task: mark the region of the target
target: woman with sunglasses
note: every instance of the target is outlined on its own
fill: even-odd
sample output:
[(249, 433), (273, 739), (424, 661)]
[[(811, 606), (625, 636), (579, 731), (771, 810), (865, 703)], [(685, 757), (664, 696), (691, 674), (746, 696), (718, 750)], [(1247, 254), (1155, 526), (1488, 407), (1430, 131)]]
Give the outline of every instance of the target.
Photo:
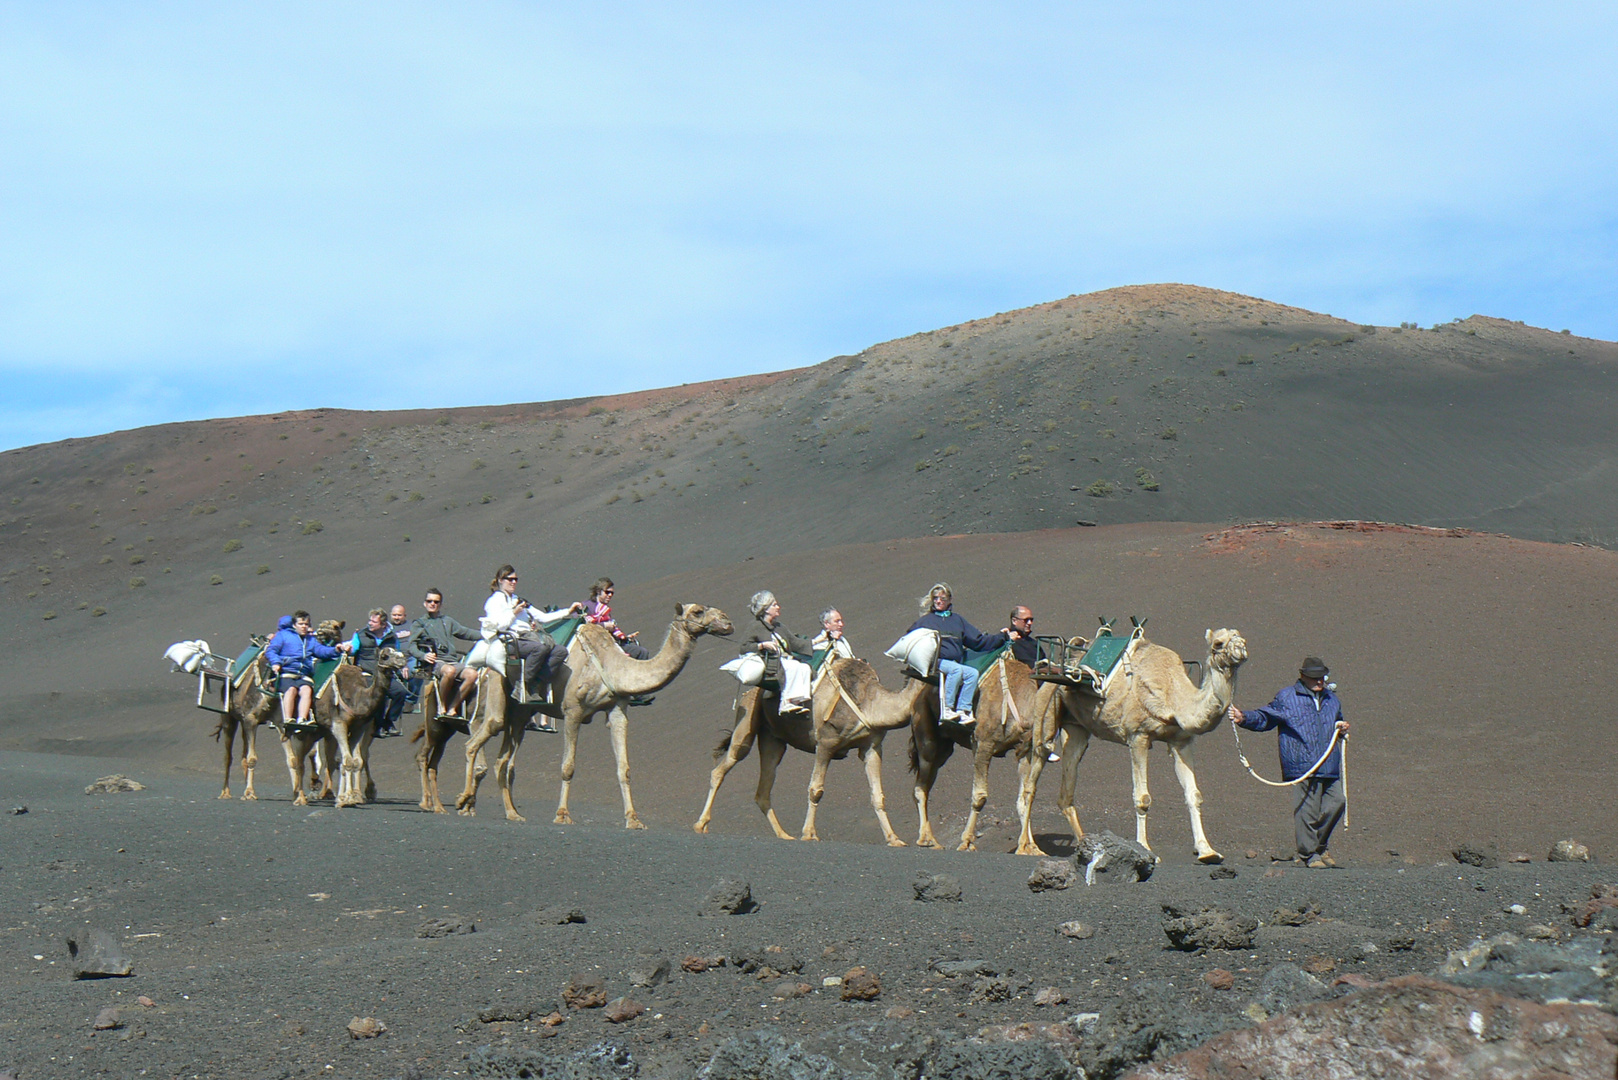
[[(527, 696), (544, 699), (546, 689), (557, 668), (566, 659), (566, 650), (558, 648), (554, 640), (544, 629), (544, 624), (583, 611), (583, 604), (575, 603), (566, 608), (548, 612), (537, 611), (516, 594), (519, 577), (510, 563), (498, 568), (491, 583), (491, 594), (486, 602), (484, 616), (490, 626), (513, 639), (511, 644), (522, 661), (522, 677)], [(555, 732), (554, 725), (539, 724), (541, 730)]]
[(611, 602), (615, 592), (614, 582), (609, 578), (601, 577), (590, 588), (590, 598), (584, 605), (585, 622), (601, 625), (609, 631), (622, 651), (633, 659), (644, 661), (650, 658), (650, 651), (636, 640), (637, 634), (623, 632), (612, 616)]

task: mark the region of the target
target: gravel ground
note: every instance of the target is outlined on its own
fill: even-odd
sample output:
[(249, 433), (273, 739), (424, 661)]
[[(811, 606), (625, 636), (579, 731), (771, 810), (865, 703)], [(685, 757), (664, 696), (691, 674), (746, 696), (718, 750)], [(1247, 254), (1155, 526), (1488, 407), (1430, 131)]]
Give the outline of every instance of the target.
[[(1233, 852), (1227, 878), (1171, 856), (1148, 881), (1031, 892), (1027, 882), (1038, 861), (1001, 854), (898, 850), (846, 843), (789, 844), (663, 828), (628, 834), (607, 806), (579, 827), (425, 815), (401, 800), (340, 812), (328, 806), (296, 809), (276, 787), (261, 803), (219, 802), (210, 782), (96, 758), (0, 753), (5, 807), (28, 807), (0, 818), (0, 904), (5, 912), (0, 970), (0, 1065), (21, 1079), (80, 1076), (426, 1077), (521, 1074), (524, 1053), (569, 1054), (605, 1044), (622, 1051), (575, 1064), (573, 1075), (691, 1076), (722, 1052), (709, 1075), (739, 1075), (736, 1058), (805, 1040), (920, 1039), (947, 1058), (948, 1040), (1000, 1025), (1060, 1021), (1136, 999), (1140, 987), (1217, 1029), (1249, 1023), (1254, 1000), (1278, 1008), (1294, 963), (1328, 983), (1345, 974), (1375, 979), (1436, 969), (1449, 951), (1480, 937), (1546, 923), (1564, 937), (1572, 930), (1560, 904), (1606, 879), (1595, 864), (1412, 865), (1400, 860), (1315, 872)], [(1162, 927), (1165, 903), (1192, 910), (1211, 904), (1261, 923), (1249, 948), (1192, 952), (1171, 950)], [(134, 963), (130, 978), (75, 980), (65, 938), (103, 928)], [(611, 1008), (569, 1008), (563, 990), (597, 979), (605, 1002), (625, 997), (646, 1007), (638, 1017), (612, 1024)], [(724, 877), (746, 880), (757, 908), (748, 914), (703, 913), (708, 894)], [(835, 980), (859, 966), (878, 978), (881, 993), (871, 1001), (844, 1001)], [(140, 792), (86, 796), (82, 788), (102, 774), (127, 771), (149, 786)], [(913, 883), (931, 873), (958, 881), (960, 901), (918, 902)], [(386, 1029), (374, 1037), (353, 1038), (348, 1025), (371, 1017)], [(682, 970), (686, 957), (727, 959), (704, 972)], [(1076, 919), (1095, 933), (1065, 938), (1056, 928)], [(558, 922), (575, 908), (584, 922)]]

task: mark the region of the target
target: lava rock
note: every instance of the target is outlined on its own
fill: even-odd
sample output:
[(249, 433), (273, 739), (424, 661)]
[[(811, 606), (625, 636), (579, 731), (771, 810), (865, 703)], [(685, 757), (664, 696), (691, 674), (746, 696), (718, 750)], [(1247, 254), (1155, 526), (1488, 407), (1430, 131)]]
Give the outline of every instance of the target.
[(1452, 855), (1458, 863), (1485, 869), (1492, 869), (1499, 867), (1499, 859), (1491, 844), (1487, 849), (1468, 844), (1463, 844), (1452, 850)]
[(1587, 846), (1570, 839), (1566, 839), (1555, 842), (1546, 859), (1551, 862), (1591, 862), (1591, 857)]
[(1086, 884), (1093, 884), (1098, 877), (1131, 882), (1144, 882), (1151, 877), (1157, 862), (1156, 856), (1142, 846), (1108, 831), (1086, 835), (1074, 857), (1077, 864), (1084, 865)]
[(1034, 1005), (1038, 1007), (1056, 1006), (1067, 1003), (1068, 997), (1063, 991), (1056, 987), (1044, 987), (1036, 993), (1033, 1000)]
[(433, 939), (475, 933), (476, 929), (475, 925), (455, 915), (427, 919), (419, 925), (416, 931), (416, 938)]
[(1269, 1017), (1302, 1004), (1323, 1000), (1332, 996), (1330, 988), (1294, 963), (1279, 963), (1270, 968), (1261, 981), (1254, 1003)]
[(98, 1031), (113, 1030), (122, 1026), (119, 1016), (119, 1010), (115, 1007), (106, 1007), (99, 1012), (92, 1024), (92, 1029)]
[(146, 785), (120, 774), (116, 774), (99, 778), (84, 789), (85, 795), (131, 792), (145, 790)]
[(772, 992), (772, 996), (779, 1000), (788, 1000), (803, 997), (813, 993), (814, 988), (811, 984), (803, 982), (795, 982), (783, 980)]
[(856, 966), (844, 974), (839, 998), (844, 1001), (871, 1001), (879, 997), (882, 991), (881, 983), (879, 977), (862, 966)]
[(1612, 1076), (1617, 1067), (1618, 1018), (1587, 1005), (1542, 1005), (1487, 990), (1457, 987), (1419, 975), (1397, 978), (1337, 1000), (1308, 1005), (1249, 1030), (1224, 1033), (1196, 1049), (1146, 1067), (1136, 1074), (1141, 1080), (1195, 1080), (1239, 1076), (1364, 1076), (1402, 1074), (1430, 1077), (1494, 1077), (1500, 1080), (1521, 1080), (1549, 1076)]
[(962, 894), (961, 885), (950, 875), (921, 872), (912, 883), (915, 900), (923, 903), (942, 902), (961, 902)]
[(948, 961), (940, 960), (933, 962), (930, 966), (932, 970), (947, 977), (959, 977), (969, 975), (994, 976), (1000, 974), (1000, 969), (986, 960), (956, 960)]
[(620, 997), (609, 1004), (602, 1017), (609, 1023), (624, 1023), (637, 1017), (646, 1012), (646, 1006), (627, 997)]
[(1321, 918), (1321, 909), (1312, 899), (1295, 905), (1276, 909), (1272, 914), (1270, 921), (1275, 925), (1298, 927), (1317, 921)]
[(121, 950), (115, 939), (104, 930), (87, 928), (66, 939), (75, 979), (86, 979), (130, 976), (133, 972), (132, 962)]
[(532, 912), (523, 917), (525, 921), (544, 926), (575, 924), (584, 924), (587, 920), (581, 909), (564, 905), (553, 905)]
[(691, 973), (701, 973), (717, 967), (724, 967), (727, 961), (724, 956), (703, 957), (692, 954), (685, 957), (681, 963), (682, 970)]
[(535, 1010), (533, 1006), (507, 1003), (497, 1003), (481, 1009), (476, 1016), (481, 1023), (513, 1022), (529, 1021)]
[(386, 1026), (378, 1020), (372, 1017), (355, 1017), (345, 1026), (351, 1038), (355, 1040), (376, 1038), (387, 1030)]
[(1579, 937), (1564, 944), (1547, 941), (1525, 941), (1507, 932), (1485, 940), (1476, 941), (1466, 949), (1452, 951), (1438, 973), (1439, 977), (1458, 985), (1493, 990), (1546, 1003), (1562, 1001), (1618, 1007), (1618, 966), (1612, 954), (1605, 951), (1601, 937)]
[(750, 884), (746, 879), (733, 877), (722, 877), (708, 894), (699, 910), (699, 915), (741, 915), (751, 913), (759, 908), (753, 898)]
[(1257, 919), (1215, 907), (1185, 908), (1173, 903), (1166, 903), (1162, 906), (1164, 914), (1162, 928), (1174, 948), (1187, 951), (1205, 948), (1230, 950), (1251, 948), (1254, 934), (1259, 924)]
[(1056, 933), (1067, 938), (1082, 940), (1092, 938), (1096, 932), (1095, 927), (1091, 925), (1078, 920), (1072, 920), (1059, 924), (1056, 928)]
[(1618, 914), (1618, 884), (1598, 884), (1591, 886), (1590, 898), (1573, 906), (1569, 913), (1574, 926), (1598, 931), (1618, 929), (1614, 921)]
[(990, 1004), (1008, 1001), (1013, 995), (1013, 988), (1010, 982), (1006, 979), (985, 977), (974, 980), (968, 991), (968, 1001), (977, 1004)]
[(1056, 890), (1065, 890), (1078, 882), (1078, 872), (1071, 860), (1041, 859), (1029, 877), (1027, 883), (1029, 889), (1033, 892)]
[(1234, 986), (1234, 975), (1228, 969), (1216, 968), (1208, 971), (1202, 976), (1204, 983), (1216, 990), (1231, 990)]
[(1122, 999), (1105, 1005), (1093, 1022), (1083, 1026), (1075, 1055), (1084, 1075), (1092, 1080), (1112, 1080), (1144, 1064), (1187, 1051), (1243, 1022), (1235, 1017), (1200, 1014), (1188, 1008), (1171, 982), (1159, 978), (1132, 985)]
[(562, 1001), (571, 1009), (601, 1008), (607, 1004), (605, 982), (598, 976), (586, 973), (578, 973), (572, 977), (562, 991)]
[(765, 970), (777, 973), (794, 973), (802, 970), (803, 963), (792, 951), (781, 946), (773, 945), (761, 948), (756, 946), (737, 946), (729, 957), (730, 964), (749, 974)]
[(9, 809), (8, 813), (15, 816), (26, 815), (29, 811), (28, 807), (23, 805), (14, 805)]
[(1238, 878), (1238, 873), (1235, 867), (1221, 865), (1214, 868), (1208, 874), (1210, 880), (1226, 880)]
[(478, 1080), (611, 1080), (622, 1080), (639, 1075), (639, 1064), (628, 1051), (610, 1044), (601, 1043), (571, 1054), (542, 1052), (511, 1046), (481, 1046), (468, 1055), (465, 1065), (467, 1075)]
[(649, 967), (642, 968), (628, 972), (628, 980), (632, 986), (647, 988), (655, 987), (667, 981), (672, 971), (672, 965), (668, 959), (659, 959)]

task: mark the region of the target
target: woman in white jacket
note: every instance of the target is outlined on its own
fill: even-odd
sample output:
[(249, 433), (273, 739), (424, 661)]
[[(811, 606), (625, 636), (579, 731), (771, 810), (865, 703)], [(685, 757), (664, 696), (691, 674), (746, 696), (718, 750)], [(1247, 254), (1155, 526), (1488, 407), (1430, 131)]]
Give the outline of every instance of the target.
[(566, 608), (548, 612), (537, 611), (516, 594), (519, 578), (513, 566), (506, 564), (497, 570), (491, 583), (491, 594), (485, 604), (484, 617), (494, 629), (513, 638), (511, 646), (522, 659), (524, 686), (529, 697), (543, 697), (545, 688), (566, 654), (543, 628), (544, 624), (582, 611), (582, 604), (575, 603)]

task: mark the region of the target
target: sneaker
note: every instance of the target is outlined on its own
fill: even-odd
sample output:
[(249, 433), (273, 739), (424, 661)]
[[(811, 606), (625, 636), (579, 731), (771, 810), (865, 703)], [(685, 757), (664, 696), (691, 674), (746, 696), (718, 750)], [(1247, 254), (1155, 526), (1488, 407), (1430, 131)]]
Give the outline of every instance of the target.
[(1311, 869), (1319, 869), (1326, 868), (1330, 865), (1322, 854), (1316, 854), (1308, 859), (1306, 866)]
[(943, 721), (955, 721), (959, 719), (960, 715), (957, 711), (946, 706), (941, 709), (940, 718)]
[(1056, 751), (1049, 751), (1046, 756), (1047, 763), (1056, 763), (1061, 761), (1061, 757)]

